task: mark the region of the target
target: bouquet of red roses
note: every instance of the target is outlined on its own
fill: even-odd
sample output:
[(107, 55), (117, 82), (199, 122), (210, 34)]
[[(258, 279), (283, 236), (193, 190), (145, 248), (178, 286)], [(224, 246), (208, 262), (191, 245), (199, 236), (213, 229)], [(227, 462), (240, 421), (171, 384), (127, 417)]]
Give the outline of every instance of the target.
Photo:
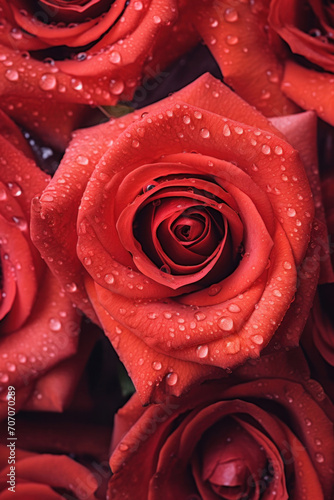
[(333, 314), (334, 154), (334, 6), (328, 0), (113, 0), (41, 0), (37, 2), (0, 0), (0, 253), (1, 257), (0, 346), (0, 500), (285, 500), (333, 500), (334, 490), (334, 318)]

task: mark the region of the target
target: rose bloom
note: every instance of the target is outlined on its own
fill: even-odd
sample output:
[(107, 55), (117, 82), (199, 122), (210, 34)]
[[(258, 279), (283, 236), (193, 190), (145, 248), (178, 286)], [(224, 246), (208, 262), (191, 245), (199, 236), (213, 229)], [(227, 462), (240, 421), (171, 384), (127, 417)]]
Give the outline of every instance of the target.
[(38, 2), (1, 0), (2, 22), (0, 36), (0, 83), (0, 92), (2, 96), (13, 95), (13, 96), (55, 99), (57, 101), (109, 105), (114, 103), (123, 96), (131, 96), (145, 71), (149, 77), (156, 75), (171, 61), (197, 42), (198, 37), (188, 21), (184, 12), (184, 2), (152, 0), (135, 1), (117, 0), (112, 2), (103, 0), (81, 0), (68, 2), (43, 0)]
[[(72, 384), (77, 360), (71, 368), (63, 362), (77, 351), (80, 318), (57, 281), (40, 257), (31, 240), (29, 228), (31, 199), (45, 188), (50, 178), (36, 166), (29, 147), (18, 128), (1, 112), (0, 141), (1, 154), (0, 187), (1, 292), (0, 312), (0, 393), (10, 385), (16, 388), (16, 409), (27, 403), (33, 408), (41, 405), (40, 397), (42, 392), (48, 393), (49, 409), (60, 409), (67, 398), (69, 388)], [(4, 411), (6, 416), (8, 408), (6, 402), (0, 404), (0, 415)]]
[[(39, 454), (15, 448), (15, 454), (11, 455), (11, 450), (8, 446), (0, 445), (0, 496), (1, 500), (7, 500), (14, 497), (18, 500), (60, 500), (64, 499), (64, 494), (69, 495), (67, 498), (82, 500), (95, 500), (98, 498), (94, 493), (98, 486), (97, 480), (91, 472), (86, 468), (65, 455)], [(9, 461), (15, 458), (14, 462)], [(6, 444), (10, 444), (9, 440)], [(12, 454), (14, 450), (12, 447)], [(13, 466), (15, 470), (11, 469)]]
[(281, 352), (244, 366), (241, 372), (237, 370), (233, 379), (205, 383), (189, 393), (182, 400), (170, 397), (158, 405), (142, 408), (136, 394), (116, 415), (110, 463), (113, 473), (109, 486), (109, 494), (111, 499), (135, 498), (139, 500), (172, 500), (176, 499), (195, 500), (241, 499), (264, 500), (302, 500), (329, 500), (333, 494), (332, 472), (334, 463), (333, 408), (319, 384), (309, 378), (307, 366), (301, 355), (296, 349), (288, 354)]
[(289, 99), (304, 109), (315, 110), (319, 117), (334, 125), (334, 8), (332, 3), (325, 0), (308, 0), (302, 3), (295, 0), (259, 0), (255, 2), (231, 1), (199, 0), (193, 15), (194, 24), (217, 60), (226, 80), (241, 96), (268, 116), (278, 115), (290, 113), (298, 109)]
[[(93, 319), (96, 313), (104, 330), (123, 361), (144, 403), (156, 399), (161, 392), (180, 394), (193, 383), (210, 376), (221, 375), (250, 358), (257, 357), (273, 337), (283, 319), (283, 323), (273, 340), (275, 347), (297, 344), (311, 305), (318, 278), (319, 261), (312, 254), (319, 227), (315, 225), (309, 246), (314, 207), (307, 177), (298, 153), (274, 126), (220, 82), (207, 74), (168, 99), (116, 120), (76, 133), (54, 177), (41, 196), (33, 200), (32, 225), (33, 240), (49, 266), (79, 308)], [(311, 137), (315, 129), (309, 129), (311, 113), (283, 119), (285, 133), (292, 132), (295, 141)], [(297, 267), (302, 271), (297, 281)]]

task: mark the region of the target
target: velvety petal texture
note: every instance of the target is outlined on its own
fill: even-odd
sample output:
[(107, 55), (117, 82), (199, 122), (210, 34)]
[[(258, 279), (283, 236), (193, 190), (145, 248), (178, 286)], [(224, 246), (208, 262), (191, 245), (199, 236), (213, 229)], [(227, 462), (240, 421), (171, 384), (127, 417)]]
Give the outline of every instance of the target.
[[(301, 158), (281, 132), (221, 83), (209, 75), (204, 75), (194, 83), (163, 101), (109, 123), (77, 132), (56, 174), (40, 198), (34, 200), (32, 218), (33, 239), (43, 257), (77, 305), (92, 318), (96, 315), (127, 368), (144, 403), (159, 398), (162, 393), (180, 394), (197, 380), (225, 373), (250, 358), (256, 358), (271, 340), (288, 311), (293, 324), (287, 323), (281, 331), (280, 344), (286, 346), (297, 344), (311, 304), (319, 271), (319, 261), (315, 261), (314, 273), (308, 287), (296, 274), (303, 264), (310, 240), (314, 210), (310, 187)], [(292, 302), (297, 297), (306, 304), (302, 310)], [(313, 125), (306, 118), (302, 123)]]
[(0, 229), (1, 273), (0, 332), (0, 390), (3, 394), (8, 385), (14, 385), (19, 393), (22, 387), (22, 404), (26, 400), (34, 386), (35, 381), (63, 360), (74, 354), (77, 348), (80, 318), (56, 280), (43, 262), (30, 237), (30, 206), (32, 197), (43, 190), (49, 181), (49, 176), (38, 169), (31, 157), (31, 153), (18, 128), (2, 113), (0, 142), (1, 156), (0, 189)]
[(187, 16), (185, 1), (177, 2), (173, 0), (113, 1), (97, 0), (85, 2), (42, 1), (37, 3), (26, 0), (16, 0), (9, 3), (4, 0), (0, 2), (3, 20), (0, 35), (0, 96), (16, 96), (60, 102), (109, 105), (116, 103), (120, 99), (129, 99), (145, 74), (150, 78), (157, 74), (173, 60), (198, 42), (198, 37)]
[(10, 482), (11, 478), (10, 474), (11, 470), (8, 461), (8, 454), (9, 448), (1, 444), (0, 453), (0, 496), (1, 500), (8, 500), (14, 496), (19, 500), (59, 500), (63, 499), (65, 494), (77, 500), (96, 500), (94, 493), (98, 486), (96, 479), (92, 473), (83, 466), (68, 457), (64, 455), (39, 454), (17, 449), (16, 454), (14, 481), (13, 481), (14, 489), (10, 490), (7, 488), (13, 488)]
[(213, 0), (199, 0), (192, 14), (194, 24), (217, 61), (225, 79), (242, 97), (262, 111), (267, 116), (278, 116), (298, 111), (297, 105), (304, 109), (315, 110), (320, 118), (334, 125), (334, 86), (334, 11), (332, 2), (324, 0), (309, 0), (302, 2), (295, 0), (258, 0), (254, 2), (231, 0), (217, 2)]
[[(254, 500), (294, 499), (329, 499), (334, 492), (330, 472), (334, 462), (333, 420), (333, 407), (326, 398), (320, 385), (310, 379), (306, 363), (299, 350), (287, 354), (282, 352), (272, 356), (266, 356), (236, 371), (233, 380), (207, 383), (201, 385), (181, 400), (171, 397), (156, 405), (143, 409), (136, 394), (116, 415), (112, 447), (113, 452), (110, 462), (113, 473), (109, 486), (109, 497), (116, 500), (128, 497), (140, 500), (159, 500), (163, 491), (163, 499), (170, 500), (179, 498), (211, 500), (248, 498)], [(131, 480), (126, 481), (131, 470)]]

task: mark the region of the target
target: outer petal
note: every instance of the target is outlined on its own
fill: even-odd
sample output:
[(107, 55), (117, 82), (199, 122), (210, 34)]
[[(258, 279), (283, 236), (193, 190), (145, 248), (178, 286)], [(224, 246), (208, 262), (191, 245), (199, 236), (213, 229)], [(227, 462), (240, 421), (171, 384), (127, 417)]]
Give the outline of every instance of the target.
[(322, 73), (309, 69), (307, 69), (289, 60), (285, 66), (284, 77), (282, 81), (282, 89), (285, 94), (304, 109), (315, 110), (318, 116), (332, 125), (334, 125), (334, 76), (328, 73)]
[[(280, 89), (280, 82), (282, 78), (283, 68), (280, 61), (284, 56), (284, 50), (281, 42), (275, 39), (270, 31), (266, 31), (269, 0), (261, 0), (256, 2), (256, 6), (250, 3), (232, 0), (216, 2), (211, 0), (196, 2), (196, 8), (193, 14), (193, 22), (217, 61), (227, 83), (233, 87), (240, 96), (263, 112), (267, 116), (287, 114), (294, 112), (298, 108), (285, 97)], [(276, 54), (275, 49), (279, 49), (280, 59)]]

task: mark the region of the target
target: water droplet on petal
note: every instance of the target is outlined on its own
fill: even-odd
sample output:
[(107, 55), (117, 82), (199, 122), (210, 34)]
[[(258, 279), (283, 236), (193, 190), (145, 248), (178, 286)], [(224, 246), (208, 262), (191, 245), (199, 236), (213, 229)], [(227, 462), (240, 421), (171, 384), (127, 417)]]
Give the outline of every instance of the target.
[(286, 261), (283, 263), (283, 265), (284, 269), (289, 270), (293, 267), (292, 266), (290, 262)]
[(206, 319), (206, 315), (203, 313), (199, 312), (195, 314), (195, 317), (197, 321), (204, 321), (202, 320)]
[(152, 363), (152, 365), (153, 369), (158, 371), (161, 370), (162, 366), (161, 362), (158, 362), (156, 361)]
[(172, 372), (166, 376), (167, 385), (168, 384), (169, 386), (173, 386), (177, 383), (178, 379), (178, 375), (176, 373)]
[(226, 123), (223, 128), (223, 134), (226, 138), (227, 137), (231, 135), (231, 132), (229, 127)]
[(288, 208), (287, 211), (287, 215), (290, 217), (295, 217), (296, 215), (296, 211), (292, 208)]
[(257, 345), (261, 345), (264, 341), (263, 337), (260, 335), (255, 335), (251, 337), (253, 342), (257, 344)]
[(114, 64), (119, 64), (121, 61), (121, 56), (119, 52), (115, 51), (112, 51), (109, 60)]
[(269, 145), (264, 144), (262, 147), (262, 150), (263, 154), (268, 155), (271, 153), (271, 149)]
[(49, 321), (49, 328), (53, 331), (59, 331), (61, 329), (62, 325), (60, 321), (56, 318), (51, 318)]
[(280, 146), (276, 146), (274, 149), (275, 154), (277, 155), (281, 155), (283, 154), (283, 150)]
[(196, 350), (196, 353), (199, 358), (204, 358), (208, 355), (209, 349), (208, 351), (208, 346), (204, 346), (204, 345), (202, 346), (198, 346)]
[(232, 312), (236, 313), (241, 311), (240, 307), (236, 304), (231, 304), (228, 306), (228, 310), (231, 312)]
[(143, 5), (142, 2), (138, 1), (135, 1), (134, 4), (134, 9), (137, 11), (141, 11), (143, 9)]
[(203, 127), (200, 131), (200, 133), (201, 137), (205, 138), (205, 139), (210, 137), (210, 133), (208, 129), (204, 128)]
[(71, 283), (69, 283), (65, 285), (66, 292), (67, 290), (69, 293), (73, 293), (77, 291), (77, 285), (73, 282)]
[(113, 95), (119, 95), (123, 92), (124, 88), (124, 84), (122, 80), (114, 80), (113, 78), (110, 82), (110, 90)]
[(240, 351), (240, 340), (237, 338), (232, 341), (228, 341), (226, 344), (226, 351), (231, 354), (234, 354)]
[(273, 295), (277, 297), (281, 297), (282, 295), (280, 291), (276, 289), (276, 290), (273, 291)]
[(124, 443), (121, 443), (119, 446), (119, 450), (125, 452), (123, 451), (127, 451), (129, 448), (129, 446)]
[(228, 8), (225, 10), (224, 17), (227, 22), (228, 22), (232, 23), (237, 21), (239, 16), (238, 17), (238, 12), (233, 8)]
[(39, 82), (39, 85), (41, 89), (47, 91), (51, 90), (55, 88), (57, 83), (56, 77), (52, 74), (51, 73), (49, 74), (43, 74)]
[(230, 331), (233, 329), (234, 323), (232, 319), (233, 318), (226, 317), (224, 317), (220, 319), (218, 323), (220, 328), (225, 331)]
[(226, 38), (226, 40), (227, 44), (232, 46), (237, 44), (239, 41), (238, 37), (233, 35), (228, 35)]
[(89, 161), (89, 159), (87, 157), (80, 155), (76, 158), (76, 162), (80, 165), (88, 165)]
[(17, 71), (12, 69), (8, 69), (5, 73), (5, 78), (10, 81), (13, 82), (18, 81), (19, 77), (19, 75)]
[(315, 458), (318, 463), (323, 463), (325, 459), (324, 458), (323, 454), (319, 453), (316, 453)]
[(16, 370), (16, 365), (12, 363), (7, 363), (7, 367), (8, 371), (13, 372), (17, 371)]
[(21, 354), (19, 354), (18, 357), (18, 361), (21, 363), (25, 363), (27, 361), (27, 357), (25, 355)]
[(72, 84), (73, 89), (79, 91), (83, 89), (83, 85), (81, 81), (77, 79), (73, 78), (71, 81), (71, 86)]

